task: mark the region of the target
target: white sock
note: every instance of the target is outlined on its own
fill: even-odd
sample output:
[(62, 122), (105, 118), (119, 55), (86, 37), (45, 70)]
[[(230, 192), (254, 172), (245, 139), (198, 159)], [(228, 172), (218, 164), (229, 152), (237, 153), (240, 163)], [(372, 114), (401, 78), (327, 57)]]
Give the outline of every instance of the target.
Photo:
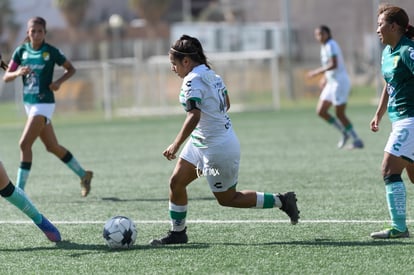
[(170, 200), (169, 205), (169, 211), (171, 220), (172, 230), (177, 232), (182, 231), (185, 229), (186, 225), (186, 221), (187, 205), (177, 205), (173, 203)]

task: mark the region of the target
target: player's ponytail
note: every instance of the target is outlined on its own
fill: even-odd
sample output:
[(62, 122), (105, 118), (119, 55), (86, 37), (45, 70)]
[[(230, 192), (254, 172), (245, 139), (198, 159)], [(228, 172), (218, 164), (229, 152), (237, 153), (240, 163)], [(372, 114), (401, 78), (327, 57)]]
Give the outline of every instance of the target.
[(183, 35), (171, 46), (169, 53), (174, 56), (175, 59), (181, 60), (187, 56), (192, 60), (197, 63), (203, 64), (210, 68), (206, 55), (204, 53), (202, 46), (200, 42), (197, 38), (187, 35)]
[(411, 39), (414, 39), (414, 28), (413, 26), (409, 24), (409, 19), (408, 15), (405, 10), (399, 7), (395, 6), (385, 3), (379, 5), (378, 12), (378, 16), (382, 14), (384, 14), (384, 18), (386, 22), (391, 23), (395, 23), (400, 27), (402, 34)]
[(411, 39), (414, 40), (414, 26), (413, 26), (409, 24), (406, 29), (405, 36), (406, 36)]

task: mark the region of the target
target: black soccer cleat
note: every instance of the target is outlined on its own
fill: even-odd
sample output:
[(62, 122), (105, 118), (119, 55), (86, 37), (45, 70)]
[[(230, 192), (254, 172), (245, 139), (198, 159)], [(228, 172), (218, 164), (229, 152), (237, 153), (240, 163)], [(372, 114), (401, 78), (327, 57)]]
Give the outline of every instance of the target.
[(280, 209), (283, 211), (290, 217), (291, 223), (293, 225), (297, 224), (300, 217), (299, 216), (300, 211), (298, 210), (297, 203), (296, 194), (293, 192), (288, 192), (281, 194), (277, 194), (280, 199), (282, 203), (282, 207)]
[(183, 244), (188, 242), (188, 237), (186, 233), (186, 228), (182, 231), (177, 232), (175, 231), (168, 231), (167, 236), (164, 237), (160, 239), (154, 239), (150, 241), (150, 245), (156, 246), (159, 245), (178, 244)]

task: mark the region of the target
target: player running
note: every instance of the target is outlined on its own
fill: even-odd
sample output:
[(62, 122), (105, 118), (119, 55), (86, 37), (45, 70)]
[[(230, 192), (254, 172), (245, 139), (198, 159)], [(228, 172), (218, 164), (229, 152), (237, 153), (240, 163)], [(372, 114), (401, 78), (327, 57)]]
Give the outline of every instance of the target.
[[(317, 114), (323, 119), (332, 125), (342, 133), (342, 137), (336, 146), (339, 148), (343, 148), (351, 137), (353, 142), (350, 148), (363, 148), (363, 142), (358, 136), (350, 121), (346, 115), (346, 110), (347, 102), (351, 87), (349, 77), (345, 65), (341, 49), (336, 41), (332, 37), (329, 27), (323, 25), (315, 29), (314, 35), (316, 39), (321, 45), (320, 52), (321, 62), (322, 66), (313, 70), (308, 73), (308, 77), (314, 77), (323, 74), (320, 85), (322, 89), (317, 107)], [(335, 110), (336, 118), (329, 113), (329, 108), (334, 104)]]
[(169, 182), (170, 191), (169, 200), (169, 212), (171, 220), (171, 229), (165, 237), (151, 241), (151, 245), (161, 245), (187, 243), (188, 239), (186, 232), (186, 220), (188, 199), (186, 189), (189, 184), (200, 176), (206, 177), (212, 192), (220, 205), (229, 207), (246, 208), (279, 208), (289, 216), (292, 224), (297, 224), (299, 217), (299, 213), (296, 202), (296, 196), (294, 192), (289, 192), (282, 194), (275, 194), (252, 191), (235, 191), (237, 186), (240, 155), (240, 145), (227, 112), (230, 106), (227, 90), (221, 78), (210, 67), (199, 40), (184, 34), (180, 39), (175, 42), (169, 52), (172, 71), (183, 79), (179, 99), (187, 114), (184, 122), (173, 143), (164, 150), (163, 155), (168, 160), (174, 160), (182, 144), (187, 140), (180, 154), (174, 170)]
[[(4, 167), (2, 162), (0, 160), (0, 195), (16, 207), (30, 218), (36, 225), (46, 236), (49, 240), (53, 242), (57, 242), (61, 241), (61, 237), (60, 233), (56, 227), (44, 216), (39, 212), (35, 206), (29, 199), (23, 191), (19, 188), (14, 186), (10, 180)], [(5, 70), (7, 70), (8, 66), (2, 59), (0, 53), (0, 67)]]
[[(59, 144), (51, 121), (55, 106), (54, 91), (57, 91), (62, 83), (68, 79), (75, 73), (75, 69), (70, 61), (56, 48), (45, 42), (46, 28), (46, 21), (40, 17), (34, 17), (28, 21), (27, 30), (27, 41), (18, 47), (14, 52), (8, 68), (3, 78), (7, 82), (12, 81), (21, 75), (23, 82), (23, 99), (25, 108), (28, 118), (20, 140), (21, 160), (17, 177), (17, 186), (24, 190), (32, 165), (32, 147), (36, 139), (39, 137), (45, 146), (47, 151), (53, 154), (66, 164), (71, 170), (79, 176), (81, 187), (81, 196), (86, 197), (90, 191), (93, 172), (84, 170), (74, 156), (65, 148)], [(53, 74), (55, 64), (62, 66), (65, 70), (64, 74), (53, 82)]]
[(39, 212), (35, 206), (26, 195), (24, 191), (19, 188), (14, 186), (10, 180), (2, 163), (0, 161), (0, 195), (16, 207), (30, 218), (36, 225), (46, 236), (49, 240), (53, 242), (57, 242), (61, 241), (61, 237), (60, 233), (56, 227), (44, 216)]
[(406, 222), (406, 190), (401, 175), (405, 168), (410, 179), (413, 179), (414, 143), (414, 40), (414, 27), (409, 24), (409, 17), (403, 8), (386, 4), (381, 4), (378, 9), (378, 21), (377, 33), (381, 42), (386, 45), (382, 53), (382, 73), (386, 82), (375, 114), (370, 124), (371, 131), (377, 132), (382, 118), (386, 111), (392, 123), (392, 130), (385, 146), (382, 164), (382, 174), (385, 184), (387, 203), (391, 220), (391, 227), (381, 231), (372, 233), (371, 237), (377, 239), (399, 238), (410, 237)]

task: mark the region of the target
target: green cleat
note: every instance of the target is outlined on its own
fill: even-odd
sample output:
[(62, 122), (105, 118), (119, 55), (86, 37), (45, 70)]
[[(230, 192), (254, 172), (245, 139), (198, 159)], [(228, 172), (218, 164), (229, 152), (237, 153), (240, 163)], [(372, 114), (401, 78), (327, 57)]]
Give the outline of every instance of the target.
[(402, 238), (407, 238), (409, 237), (409, 233), (408, 228), (403, 232), (393, 228), (389, 228), (378, 232), (374, 232), (369, 235), (374, 239), (383, 239)]

